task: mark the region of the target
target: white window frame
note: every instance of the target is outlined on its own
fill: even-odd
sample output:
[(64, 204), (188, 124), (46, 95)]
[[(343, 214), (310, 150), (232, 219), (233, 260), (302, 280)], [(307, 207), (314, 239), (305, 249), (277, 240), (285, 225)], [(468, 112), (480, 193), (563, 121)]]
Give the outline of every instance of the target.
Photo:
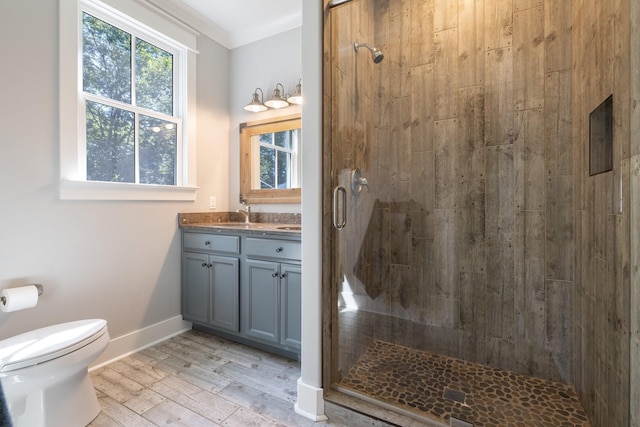
[[(196, 189), (196, 83), (196, 34), (184, 25), (137, 2), (129, 0), (64, 0), (59, 2), (59, 80), (60, 198), (74, 200), (136, 200), (195, 201)], [(82, 16), (84, 10), (102, 20), (106, 16), (117, 17), (116, 26), (125, 30), (135, 27), (138, 32), (151, 33), (165, 41), (160, 48), (170, 47), (174, 56), (174, 68), (185, 71), (185, 77), (178, 75), (173, 84), (182, 85), (176, 92), (186, 99), (175, 101), (177, 115), (182, 116), (181, 143), (177, 148), (177, 166), (176, 185), (163, 185), (92, 181), (86, 181), (85, 102), (82, 80)]]
[[(255, 188), (261, 189), (260, 174), (260, 147), (264, 147), (279, 152), (290, 154), (289, 162), (288, 166), (290, 182), (288, 188), (293, 188), (300, 187), (300, 184), (298, 176), (299, 162), (299, 157), (298, 152), (299, 148), (298, 141), (301, 130), (300, 128), (296, 129), (290, 129), (286, 130), (289, 134), (293, 148), (290, 149), (278, 146), (274, 143), (275, 133), (281, 132), (283, 131), (277, 131), (270, 133), (271, 137), (271, 142), (269, 143), (262, 142), (259, 135), (252, 136), (256, 139), (256, 148), (251, 151), (255, 151), (257, 156), (255, 162), (251, 162), (256, 166), (256, 170), (251, 173), (257, 178), (257, 182), (253, 183)], [(277, 175), (277, 161), (276, 163), (276, 177)], [(273, 189), (279, 189), (277, 187)]]

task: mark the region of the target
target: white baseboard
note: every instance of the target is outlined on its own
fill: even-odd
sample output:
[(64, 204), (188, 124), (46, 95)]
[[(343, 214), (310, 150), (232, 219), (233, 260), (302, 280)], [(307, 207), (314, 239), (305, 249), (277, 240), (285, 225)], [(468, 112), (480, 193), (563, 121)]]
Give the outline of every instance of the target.
[(132, 332), (116, 338), (112, 338), (107, 348), (97, 360), (90, 366), (89, 371), (99, 368), (143, 349), (149, 347), (188, 330), (192, 329), (192, 323), (183, 320), (181, 315), (171, 318)]
[(314, 387), (303, 382), (301, 376), (297, 382), (297, 400), (294, 406), (294, 409), (296, 413), (314, 421), (325, 421), (328, 419), (324, 412), (324, 408), (323, 389)]

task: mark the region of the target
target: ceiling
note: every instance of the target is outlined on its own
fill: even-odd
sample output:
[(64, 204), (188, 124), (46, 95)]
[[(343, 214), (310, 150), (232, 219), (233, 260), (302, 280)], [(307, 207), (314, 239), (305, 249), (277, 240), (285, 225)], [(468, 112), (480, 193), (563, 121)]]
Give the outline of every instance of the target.
[(302, 26), (302, 0), (180, 0), (171, 2), (171, 6), (179, 8), (189, 16), (196, 18), (200, 26), (209, 25), (208, 31), (203, 31), (224, 46), (231, 49), (269, 37)]

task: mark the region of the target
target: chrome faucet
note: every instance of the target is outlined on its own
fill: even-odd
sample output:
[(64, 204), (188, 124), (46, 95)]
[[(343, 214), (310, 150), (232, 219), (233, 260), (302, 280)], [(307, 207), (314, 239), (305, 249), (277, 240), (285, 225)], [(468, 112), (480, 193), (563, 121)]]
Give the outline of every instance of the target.
[(237, 209), (236, 213), (237, 212), (243, 214), (245, 217), (245, 224), (249, 224), (250, 222), (251, 209), (250, 205), (245, 205), (245, 210)]

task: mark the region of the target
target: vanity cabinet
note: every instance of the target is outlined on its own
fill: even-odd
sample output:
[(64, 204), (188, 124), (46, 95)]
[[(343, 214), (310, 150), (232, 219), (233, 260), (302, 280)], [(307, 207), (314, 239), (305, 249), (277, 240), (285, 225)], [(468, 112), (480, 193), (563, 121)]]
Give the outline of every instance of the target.
[(230, 332), (239, 333), (239, 252), (240, 238), (236, 236), (219, 236), (200, 233), (185, 233), (183, 237), (182, 276), (182, 310), (184, 319), (190, 321), (209, 325)]
[(242, 285), (245, 311), (243, 311), (244, 321), (247, 335), (256, 339), (292, 348), (299, 349), (301, 332), (300, 325), (301, 272), (300, 263), (301, 253), (300, 242), (285, 241), (276, 239), (248, 238), (246, 243), (247, 249)]
[(244, 287), (247, 291), (243, 293), (246, 310), (244, 312), (247, 336), (273, 343), (279, 343), (279, 291), (280, 287), (279, 270), (279, 263), (248, 259), (244, 265), (246, 282)]
[(287, 264), (270, 261), (247, 259), (245, 266), (247, 282), (245, 295), (246, 299), (244, 306), (246, 307), (245, 315), (246, 335), (257, 339), (291, 348), (300, 349), (300, 324), (301, 320), (300, 309), (301, 288), (302, 286), (300, 265)]
[(280, 338), (280, 344), (300, 349), (301, 347), (301, 288), (302, 284), (301, 277), (301, 265), (281, 264), (281, 294), (280, 299), (281, 303)]
[(301, 335), (301, 248), (299, 234), (278, 235), (266, 232), (256, 233), (249, 231), (229, 230), (205, 232), (183, 229), (182, 270), (182, 308), (183, 318), (222, 336), (294, 357), (299, 355)]
[(300, 265), (289, 264), (251, 259), (247, 259), (245, 266), (247, 279), (246, 288), (246, 315), (247, 335), (251, 337), (265, 341), (299, 349), (300, 345), (301, 325), (300, 327), (301, 270)]

